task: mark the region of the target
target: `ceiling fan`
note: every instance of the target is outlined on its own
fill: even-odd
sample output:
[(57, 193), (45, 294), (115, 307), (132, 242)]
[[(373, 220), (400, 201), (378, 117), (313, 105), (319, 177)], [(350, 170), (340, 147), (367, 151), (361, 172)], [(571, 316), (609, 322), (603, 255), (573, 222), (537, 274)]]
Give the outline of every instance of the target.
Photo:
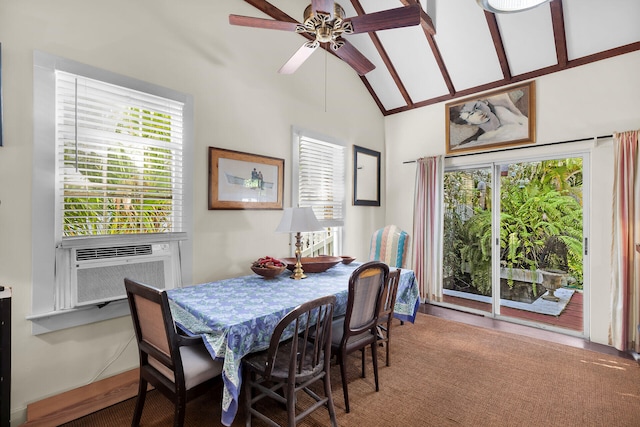
[(296, 32), (304, 35), (311, 40), (304, 43), (294, 55), (280, 68), (279, 73), (286, 74), (292, 74), (301, 66), (322, 43), (328, 43), (337, 56), (348, 64), (361, 76), (376, 68), (371, 62), (349, 42), (341, 36), (419, 25), (421, 12), (419, 3), (411, 5), (349, 18), (345, 18), (345, 10), (338, 4), (331, 0), (312, 0), (311, 4), (305, 10), (303, 23), (266, 19), (230, 14), (229, 19), (230, 25), (234, 25)]

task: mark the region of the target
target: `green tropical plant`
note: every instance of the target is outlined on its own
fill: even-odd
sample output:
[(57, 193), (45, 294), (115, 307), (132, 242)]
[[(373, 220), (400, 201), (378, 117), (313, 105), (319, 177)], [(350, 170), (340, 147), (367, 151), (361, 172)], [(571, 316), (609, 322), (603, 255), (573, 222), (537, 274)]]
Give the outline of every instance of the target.
[(574, 197), (560, 194), (556, 191), (544, 191), (534, 187), (528, 187), (517, 192), (511, 192), (504, 197), (501, 219), (501, 258), (509, 268), (518, 268), (536, 270), (541, 260), (541, 252), (548, 240), (554, 236), (560, 239), (566, 246), (568, 250), (570, 273), (582, 280), (582, 208)]
[(490, 295), (492, 283), (491, 276), (491, 211), (484, 210), (479, 212), (464, 223), (462, 234), (463, 239), (466, 243), (462, 247), (460, 252), (463, 268), (469, 271), (472, 286), (478, 290), (482, 295)]
[[(169, 141), (171, 119), (167, 115), (131, 107), (127, 116), (122, 119), (113, 135), (114, 140), (122, 140), (121, 148), (109, 147), (107, 155), (98, 155), (92, 145), (87, 148), (81, 143), (65, 148), (65, 164), (74, 169), (81, 175), (84, 185), (73, 184), (65, 185), (64, 195), (65, 213), (63, 220), (63, 232), (65, 236), (82, 236), (93, 235), (166, 232), (172, 229), (174, 206), (173, 195), (172, 150), (162, 144)], [(145, 145), (142, 149), (136, 152), (129, 149), (127, 141), (131, 136), (154, 140), (158, 143)]]
[[(581, 284), (583, 279), (582, 262), (582, 167), (581, 158), (512, 164), (506, 175), (501, 177), (500, 258), (502, 266), (511, 269), (537, 270), (543, 251), (549, 239), (557, 238), (566, 246), (568, 274)], [(449, 235), (445, 236), (445, 273), (453, 272), (458, 280), (464, 281), (466, 274), (470, 276), (471, 285), (481, 293), (487, 295), (491, 293), (492, 221), (490, 194), (489, 189), (485, 192), (487, 199), (478, 198), (480, 181), (489, 187), (491, 183), (478, 170), (467, 174), (445, 174), (446, 201), (445, 229)], [(454, 266), (460, 266), (459, 271), (454, 271)], [(461, 187), (466, 180), (466, 190)], [(473, 215), (467, 212), (472, 207)]]

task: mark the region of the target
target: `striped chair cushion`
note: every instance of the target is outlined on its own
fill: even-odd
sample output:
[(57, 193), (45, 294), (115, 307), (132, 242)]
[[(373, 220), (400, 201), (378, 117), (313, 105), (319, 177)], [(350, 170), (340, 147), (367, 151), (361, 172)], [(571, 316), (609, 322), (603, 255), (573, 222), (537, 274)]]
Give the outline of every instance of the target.
[(389, 225), (374, 232), (371, 240), (369, 261), (381, 261), (392, 267), (405, 267), (405, 263), (406, 255), (408, 251), (409, 235), (398, 227), (394, 225)]

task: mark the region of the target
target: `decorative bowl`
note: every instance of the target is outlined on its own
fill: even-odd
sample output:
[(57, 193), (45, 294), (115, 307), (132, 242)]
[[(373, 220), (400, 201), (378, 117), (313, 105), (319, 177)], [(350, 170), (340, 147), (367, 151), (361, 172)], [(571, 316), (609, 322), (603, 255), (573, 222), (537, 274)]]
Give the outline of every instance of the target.
[(267, 279), (273, 278), (279, 275), (287, 268), (286, 266), (274, 267), (257, 267), (251, 266), (251, 270), (255, 273)]
[[(306, 273), (316, 273), (323, 272), (343, 261), (341, 257), (327, 256), (318, 256), (316, 257), (305, 257), (301, 258), (302, 269)], [(296, 258), (283, 258), (282, 260), (287, 264), (286, 268), (292, 271), (294, 270), (296, 262)]]
[(346, 265), (350, 264), (352, 262), (356, 259), (355, 257), (347, 256), (341, 256), (342, 260), (342, 263)]

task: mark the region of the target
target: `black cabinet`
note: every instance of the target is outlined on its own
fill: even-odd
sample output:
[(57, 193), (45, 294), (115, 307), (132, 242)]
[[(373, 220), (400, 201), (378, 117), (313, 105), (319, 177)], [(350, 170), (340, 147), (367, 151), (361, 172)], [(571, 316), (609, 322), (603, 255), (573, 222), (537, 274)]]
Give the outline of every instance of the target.
[(11, 289), (5, 287), (0, 293), (0, 427), (10, 427), (10, 404), (11, 382)]

